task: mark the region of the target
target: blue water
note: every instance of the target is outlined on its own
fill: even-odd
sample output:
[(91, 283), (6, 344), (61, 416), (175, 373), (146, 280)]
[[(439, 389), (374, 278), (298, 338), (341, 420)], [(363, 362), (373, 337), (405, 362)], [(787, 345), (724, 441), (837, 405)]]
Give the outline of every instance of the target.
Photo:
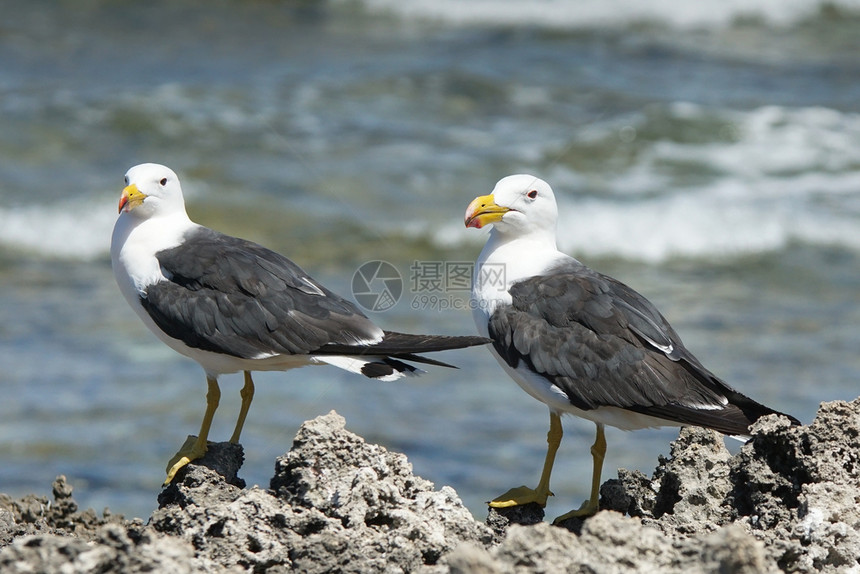
[[(820, 402), (860, 395), (860, 39), (860, 12), (852, 2), (743, 3), (708, 2), (673, 7), (661, 2), (384, 1), (300, 3), (216, 1), (89, 2), (85, 11), (70, 3), (19, 0), (5, 3), (0, 50), (0, 492), (47, 492), (56, 474), (68, 476), (79, 504), (145, 518), (153, 510), (166, 461), (201, 422), (206, 387), (199, 367), (159, 344), (127, 307), (113, 282), (107, 250), (123, 175), (129, 166), (149, 160), (171, 165), (181, 176), (192, 218), (217, 229), (259, 241), (290, 256), (326, 285), (348, 296), (354, 271), (367, 260), (385, 260), (402, 274), (405, 289), (395, 307), (371, 316), (387, 329), (447, 333), (475, 332), (460, 290), (416, 288), (414, 268), (473, 261), (486, 236), (461, 224), (466, 204), (507, 174), (526, 171), (550, 181), (561, 201), (560, 246), (653, 299), (705, 365), (750, 395), (810, 423)], [(419, 379), (383, 385), (326, 367), (257, 375), (258, 393), (243, 434), (247, 482), (267, 485), (275, 457), (287, 450), (300, 422), (335, 408), (355, 433), (407, 454), (419, 475), (455, 487), (478, 518), (484, 516), (483, 502), (514, 485), (536, 483), (544, 453), (548, 411), (512, 383), (483, 348), (445, 354), (460, 370), (432, 369)], [(593, 425), (570, 418), (556, 467), (549, 516), (568, 511), (587, 495)], [(611, 431), (604, 479), (620, 466), (650, 472), (677, 430)], [(241, 379), (228, 375), (211, 438), (224, 441), (232, 431)]]

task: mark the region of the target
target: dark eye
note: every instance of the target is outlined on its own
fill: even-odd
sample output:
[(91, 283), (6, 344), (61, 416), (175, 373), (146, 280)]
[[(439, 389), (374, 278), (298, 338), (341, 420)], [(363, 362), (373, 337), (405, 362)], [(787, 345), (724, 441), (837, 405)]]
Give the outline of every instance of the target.
[(128, 185), (129, 183), (129, 181), (128, 176), (125, 176), (124, 179), (125, 185)]
[(166, 186), (168, 180), (166, 179), (168, 178), (162, 178), (159, 183), (160, 183), (161, 186)]
[(538, 194), (537, 190), (532, 190), (527, 193), (527, 196), (532, 199), (536, 198)]

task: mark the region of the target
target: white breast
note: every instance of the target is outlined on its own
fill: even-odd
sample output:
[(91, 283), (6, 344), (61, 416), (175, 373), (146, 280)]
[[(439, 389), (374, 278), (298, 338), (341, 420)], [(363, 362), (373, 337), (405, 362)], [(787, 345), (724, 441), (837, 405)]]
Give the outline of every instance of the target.
[(558, 251), (553, 244), (549, 246), (544, 240), (534, 240), (523, 238), (507, 241), (492, 234), (478, 258), (475, 265), (472, 288), (472, 313), (479, 333), (483, 336), (488, 336), (487, 325), (489, 318), (498, 306), (512, 303), (509, 290), (514, 283), (543, 273), (550, 268), (566, 260), (572, 259), (567, 255)]
[(156, 257), (156, 253), (180, 245), (186, 232), (197, 226), (184, 213), (142, 220), (128, 213), (122, 213), (116, 222), (113, 232), (111, 246), (111, 256), (114, 275), (121, 292), (131, 307), (149, 329), (161, 340), (179, 352), (191, 357), (190, 349), (180, 341), (168, 337), (155, 323), (141, 304), (140, 297), (145, 294), (148, 286), (167, 279)]
[(146, 286), (165, 279), (164, 273), (154, 254), (180, 245), (185, 234), (197, 226), (184, 213), (141, 220), (128, 213), (122, 213), (116, 222), (113, 232), (111, 246), (112, 265), (117, 282), (123, 294), (132, 306), (137, 306), (137, 299), (145, 290)]

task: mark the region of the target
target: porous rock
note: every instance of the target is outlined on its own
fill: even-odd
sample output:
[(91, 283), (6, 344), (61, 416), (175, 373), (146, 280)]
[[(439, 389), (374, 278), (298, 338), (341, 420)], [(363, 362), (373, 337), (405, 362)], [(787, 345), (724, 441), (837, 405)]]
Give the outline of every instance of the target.
[(613, 511), (603, 511), (583, 522), (579, 534), (543, 523), (532, 526), (513, 525), (502, 542), (495, 548), (483, 549), (466, 546), (458, 547), (447, 559), (453, 573), (480, 572), (488, 574), (579, 572), (610, 573), (645, 572), (704, 574), (709, 573), (747, 574), (777, 572), (776, 564), (768, 561), (762, 544), (749, 536), (743, 529), (734, 525), (694, 538), (674, 538), (644, 524), (637, 518), (625, 517)]
[(619, 472), (619, 478), (603, 484), (601, 506), (627, 512), (640, 518), (642, 522), (677, 540), (702, 538), (702, 534), (733, 525), (761, 544), (767, 562), (786, 572), (826, 572), (860, 571), (860, 404), (860, 398), (850, 402), (837, 401), (822, 404), (813, 423), (803, 427), (791, 426), (787, 418), (776, 416), (764, 417), (752, 427), (753, 438), (734, 456), (728, 456), (718, 436), (704, 429), (684, 429), (671, 448), (672, 457), (661, 460), (652, 477), (648, 478), (641, 473)]
[(41, 496), (31, 495), (15, 500), (4, 494), (0, 494), (0, 571), (10, 574), (39, 572), (44, 574), (77, 572), (96, 572), (108, 574), (121, 574), (127, 572), (192, 572), (189, 562), (193, 555), (193, 549), (183, 541), (158, 535), (146, 529), (140, 519), (128, 521), (107, 511), (99, 518), (91, 508), (81, 513), (72, 497), (73, 490), (64, 476), (59, 476), (53, 483), (53, 501)]
[(123, 522), (122, 515), (114, 516), (106, 509), (100, 518), (91, 508), (79, 513), (77, 504), (72, 497), (73, 489), (62, 474), (56, 478), (52, 485), (53, 500), (33, 494), (14, 500), (6, 494), (0, 493), (0, 548), (12, 542), (13, 538), (40, 533), (48, 533), (63, 536), (80, 536), (85, 538), (93, 535), (98, 529), (107, 524)]
[(545, 514), (543, 507), (536, 503), (529, 503), (524, 505), (501, 508), (497, 508), (489, 507), (486, 523), (492, 530), (495, 536), (495, 541), (500, 542), (504, 537), (509, 526), (513, 524), (526, 525), (537, 524), (543, 521)]
[(645, 524), (656, 526), (665, 532), (694, 534), (715, 530), (729, 521), (731, 509), (721, 504), (732, 489), (729, 464), (731, 457), (726, 447), (722, 436), (712, 430), (690, 427), (681, 429), (679, 438), (670, 445), (670, 457), (658, 457), (658, 466), (651, 478), (638, 471), (619, 470), (618, 479), (605, 482), (601, 488), (601, 507), (641, 518)]
[(346, 430), (343, 419), (334, 413), (304, 423), (288, 453), (277, 459), (270, 489), (243, 488), (236, 472), (241, 464), (241, 446), (224, 443), (210, 445), (210, 455), (189, 465), (159, 497), (160, 505), (146, 525), (107, 514), (101, 518), (91, 511), (78, 512), (64, 478), (54, 484), (54, 502), (32, 495), (16, 501), (0, 494), (0, 572), (390, 572), (503, 574), (533, 572), (642, 572), (693, 573), (848, 572), (860, 570), (860, 399), (852, 402), (823, 403), (812, 425), (793, 428), (784, 417), (766, 417), (753, 427), (753, 439), (732, 457), (717, 434), (699, 429), (684, 429), (651, 476), (622, 470), (601, 487), (601, 512), (587, 520), (570, 520), (562, 529), (542, 521), (542, 510), (490, 511), (489, 526), (474, 520), (451, 488), (435, 489), (431, 483), (413, 475), (405, 456), (368, 443)]
[(151, 526), (159, 532), (182, 538), (192, 544), (201, 560), (244, 570), (263, 571), (272, 568), (305, 572), (415, 572), (437, 564), (442, 556), (465, 540), (486, 545), (493, 537), (488, 528), (474, 520), (451, 487), (435, 490), (431, 482), (413, 475), (406, 456), (369, 443), (345, 429), (345, 420), (334, 412), (303, 424), (289, 452), (277, 459), (269, 490), (254, 488), (245, 490), (223, 484), (215, 470), (193, 464), (177, 483), (167, 489), (175, 492), (163, 498), (165, 504), (152, 515)]

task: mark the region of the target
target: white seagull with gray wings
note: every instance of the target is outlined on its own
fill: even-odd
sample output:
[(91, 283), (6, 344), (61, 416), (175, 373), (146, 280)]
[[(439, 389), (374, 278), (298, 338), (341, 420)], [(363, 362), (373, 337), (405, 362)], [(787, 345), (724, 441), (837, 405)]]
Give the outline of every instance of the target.
[(562, 437), (561, 414), (572, 414), (595, 422), (598, 434), (592, 447), (593, 469), (590, 497), (580, 508), (557, 518), (556, 522), (597, 512), (600, 477), (606, 448), (604, 424), (627, 430), (668, 425), (697, 425), (735, 436), (748, 435), (750, 425), (763, 415), (781, 414), (741, 394), (710, 372), (687, 350), (676, 332), (648, 299), (617, 280), (597, 272), (557, 249), (556, 236), (558, 213), (553, 191), (547, 183), (530, 175), (512, 175), (499, 181), (490, 195), (478, 197), (466, 208), (466, 227), (494, 226), (476, 264), (472, 293), (474, 316), (479, 333), (492, 339), (492, 352), (507, 373), (530, 395), (548, 405), (551, 414), (547, 453), (538, 488), (517, 487), (493, 500), (490, 506), (505, 507), (535, 502), (545, 507), (553, 462)]
[(243, 401), (231, 441), (237, 443), (254, 393), (252, 370), (285, 370), (308, 365), (329, 364), (375, 379), (393, 380), (418, 371), (406, 361), (445, 366), (451, 366), (416, 354), (485, 344), (487, 339), (471, 336), (415, 335), (384, 331), (363, 314), (353, 303), (331, 292), (287, 258), (257, 244), (214, 231), (191, 221), (187, 214), (179, 179), (171, 169), (158, 164), (141, 164), (127, 171), (111, 245), (111, 257), (116, 280), (128, 303), (152, 332), (174, 350), (197, 361), (204, 369), (208, 384), (207, 407), (198, 437), (190, 437), (168, 465), (166, 484), (171, 481), (179, 469), (205, 454), (209, 429), (221, 394), (217, 380), (220, 374), (244, 371), (245, 383), (240, 393)]

